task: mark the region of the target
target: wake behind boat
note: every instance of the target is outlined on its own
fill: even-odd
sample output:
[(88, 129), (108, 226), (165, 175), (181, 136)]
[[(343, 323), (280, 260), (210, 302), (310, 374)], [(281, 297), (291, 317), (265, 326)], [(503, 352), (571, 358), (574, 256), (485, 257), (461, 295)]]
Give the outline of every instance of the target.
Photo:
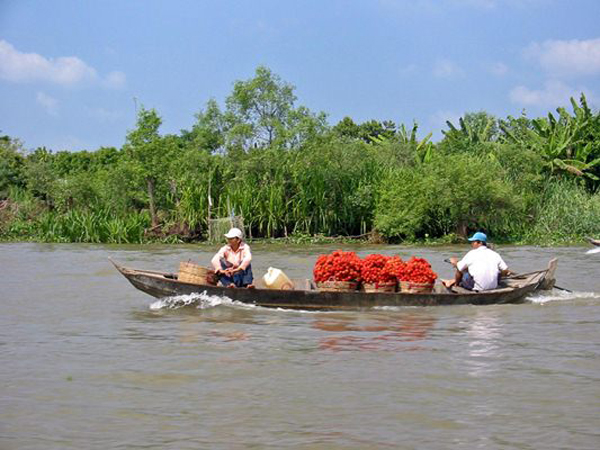
[(596, 247), (587, 251), (586, 253), (589, 254), (600, 253), (600, 240), (587, 237), (588, 242)]
[(179, 280), (177, 274), (129, 268), (124, 267), (111, 260), (118, 271), (136, 288), (156, 298), (161, 298), (198, 293), (228, 297), (232, 300), (251, 305), (267, 307), (311, 310), (318, 309), (352, 310), (377, 307), (427, 306), (473, 304), (478, 305), (513, 303), (521, 303), (526, 296), (538, 290), (551, 289), (554, 285), (557, 259), (552, 259), (546, 269), (503, 278), (497, 289), (479, 292), (470, 291), (455, 287), (450, 290), (441, 285), (436, 285), (432, 293), (382, 292), (332, 292), (320, 291), (311, 280), (293, 280), (294, 290), (267, 289), (259, 281), (254, 289), (242, 288), (233, 288), (184, 282)]

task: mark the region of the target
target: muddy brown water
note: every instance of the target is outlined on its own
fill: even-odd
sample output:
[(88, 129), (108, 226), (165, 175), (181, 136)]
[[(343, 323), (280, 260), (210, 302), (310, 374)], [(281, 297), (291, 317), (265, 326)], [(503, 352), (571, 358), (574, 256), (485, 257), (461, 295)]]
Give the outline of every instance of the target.
[[(559, 256), (557, 284), (575, 292), (555, 291), (531, 297), (525, 304), (513, 305), (392, 308), (339, 313), (272, 310), (233, 304), (225, 298), (192, 296), (158, 301), (136, 290), (109, 264), (108, 257), (132, 267), (176, 272), (179, 261), (192, 260), (206, 265), (216, 248), (197, 246), (132, 246), (21, 244), (0, 243), (0, 449), (408, 449), (600, 449), (600, 254), (586, 255), (587, 247), (538, 248), (505, 246), (498, 249), (512, 270), (524, 272), (545, 267), (550, 257)], [(317, 255), (341, 246), (280, 246), (254, 245), (254, 275), (262, 275), (270, 265), (281, 269), (292, 278), (308, 278)], [(442, 259), (464, 253), (467, 247), (342, 246), (360, 254), (377, 253), (423, 256), (446, 278), (451, 272)]]

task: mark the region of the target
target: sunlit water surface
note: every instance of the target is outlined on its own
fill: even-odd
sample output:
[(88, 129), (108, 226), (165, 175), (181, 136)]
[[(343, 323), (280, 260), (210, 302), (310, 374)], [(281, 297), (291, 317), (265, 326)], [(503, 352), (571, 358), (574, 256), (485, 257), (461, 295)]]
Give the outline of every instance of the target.
[[(573, 291), (555, 290), (518, 305), (387, 308), (343, 313), (272, 310), (236, 304), (225, 298), (196, 295), (157, 300), (134, 289), (108, 262), (109, 256), (127, 266), (176, 272), (179, 261), (192, 260), (206, 265), (216, 248), (193, 246), (121, 246), (0, 244), (0, 449), (234, 449), (238, 448), (381, 449), (600, 449), (600, 254), (585, 254), (586, 248), (503, 247), (499, 249), (512, 270), (524, 272), (545, 267), (550, 257), (559, 256), (558, 285)], [(282, 269), (292, 278), (308, 278), (317, 255), (337, 247), (254, 245), (254, 275), (262, 275), (270, 265)], [(377, 253), (425, 256), (443, 277), (451, 274), (443, 259), (466, 252), (466, 247), (421, 248), (384, 246), (356, 246), (358, 254)]]

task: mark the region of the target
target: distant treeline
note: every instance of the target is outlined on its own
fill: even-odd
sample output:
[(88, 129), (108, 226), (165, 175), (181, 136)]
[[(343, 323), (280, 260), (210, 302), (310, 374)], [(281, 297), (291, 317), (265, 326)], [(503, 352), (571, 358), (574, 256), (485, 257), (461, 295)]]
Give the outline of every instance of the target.
[(206, 239), (209, 218), (243, 215), (247, 234), (254, 238), (267, 237), (355, 236), (373, 233), (390, 242), (436, 241), (449, 243), (475, 230), (484, 230), (498, 241), (544, 243), (574, 242), (588, 235), (600, 236), (600, 113), (589, 108), (584, 95), (572, 100), (569, 110), (560, 108), (544, 117), (532, 119), (523, 116), (498, 119), (485, 112), (466, 113), (457, 124), (448, 123), (440, 143), (417, 137), (418, 127), (373, 120), (358, 124), (348, 117), (331, 127), (324, 115), (296, 105), (295, 88), (264, 67), (258, 67), (253, 78), (235, 83), (223, 106), (212, 100), (197, 114), (194, 126), (175, 135), (160, 135), (161, 117), (155, 109), (139, 109), (136, 127), (127, 133), (124, 147), (75, 152), (38, 149), (27, 152), (16, 137), (0, 136), (0, 239), (63, 242), (135, 243), (156, 240), (171, 242)]

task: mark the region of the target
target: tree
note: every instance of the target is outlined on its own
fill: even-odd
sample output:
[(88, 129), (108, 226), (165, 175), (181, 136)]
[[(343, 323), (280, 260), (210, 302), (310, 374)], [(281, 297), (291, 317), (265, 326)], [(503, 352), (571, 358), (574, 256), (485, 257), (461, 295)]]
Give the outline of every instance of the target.
[(459, 128), (455, 127), (450, 121), (446, 122), (450, 130), (443, 131), (444, 137), (441, 143), (442, 148), (450, 152), (477, 150), (478, 145), (486, 143), (493, 142), (498, 138), (498, 128), (496, 118), (484, 111), (473, 113), (467, 113), (459, 119)]
[(235, 81), (232, 94), (227, 97), (224, 111), (221, 110), (215, 100), (210, 100), (204, 109), (195, 116), (197, 120), (190, 133), (184, 133), (184, 138), (198, 148), (214, 152), (223, 149), (233, 154), (237, 151), (247, 152), (251, 149), (277, 146), (283, 148), (297, 148), (310, 139), (323, 133), (327, 128), (325, 113), (314, 114), (304, 106), (295, 107), (294, 86), (285, 82), (268, 68), (259, 65), (253, 78), (245, 81)]
[(360, 135), (360, 126), (355, 123), (348, 115), (339, 122), (333, 127), (333, 132), (338, 135), (343, 137), (347, 137), (357, 139)]
[(396, 132), (396, 125), (391, 121), (386, 121), (380, 122), (376, 120), (370, 120), (359, 125), (359, 137), (367, 143), (371, 143), (381, 138), (386, 139), (392, 138)]
[(27, 189), (36, 197), (42, 199), (47, 207), (51, 209), (54, 207), (54, 199), (57, 186), (57, 177), (52, 164), (53, 156), (51, 152), (44, 147), (40, 147), (26, 156), (25, 173)]
[(546, 117), (542, 117), (528, 121), (509, 118), (509, 121), (500, 121), (500, 127), (503, 133), (501, 137), (503, 142), (534, 150), (542, 156), (549, 171), (569, 177), (577, 177), (586, 178), (593, 190), (597, 189), (600, 179), (600, 113), (594, 114), (588, 105), (584, 93), (580, 98), (581, 107), (573, 98), (570, 99), (573, 110), (573, 116), (563, 108), (557, 108), (558, 117), (551, 113)]
[(254, 78), (246, 81), (235, 81), (232, 94), (226, 100), (227, 110), (226, 119), (229, 123), (229, 134), (232, 141), (246, 149), (252, 146), (270, 146), (280, 137), (288, 122), (296, 97), (294, 93), (294, 86), (283, 81), (264, 66), (258, 66)]
[(381, 143), (383, 140), (395, 138), (397, 132), (396, 125), (393, 121), (388, 120), (381, 122), (374, 120), (366, 121), (359, 125), (354, 122), (350, 117), (346, 116), (336, 125), (333, 128), (334, 133), (340, 136), (356, 139), (360, 139), (367, 143)]
[(134, 176), (144, 184), (147, 196), (150, 215), (151, 215), (152, 227), (158, 226), (159, 222), (156, 205), (156, 192), (157, 184), (164, 173), (164, 168), (168, 159), (168, 148), (158, 132), (163, 120), (154, 109), (147, 110), (143, 106), (138, 114), (136, 128), (128, 132), (124, 148), (129, 166)]
[(190, 133), (182, 132), (182, 137), (190, 142), (193, 147), (198, 149), (207, 151), (210, 153), (217, 151), (223, 148), (225, 141), (225, 129), (224, 116), (215, 100), (213, 98), (207, 102), (206, 108), (195, 115), (196, 121)]
[(6, 197), (10, 186), (24, 187), (25, 183), (24, 162), (25, 161), (22, 143), (17, 139), (13, 139), (8, 136), (0, 136), (0, 198)]

